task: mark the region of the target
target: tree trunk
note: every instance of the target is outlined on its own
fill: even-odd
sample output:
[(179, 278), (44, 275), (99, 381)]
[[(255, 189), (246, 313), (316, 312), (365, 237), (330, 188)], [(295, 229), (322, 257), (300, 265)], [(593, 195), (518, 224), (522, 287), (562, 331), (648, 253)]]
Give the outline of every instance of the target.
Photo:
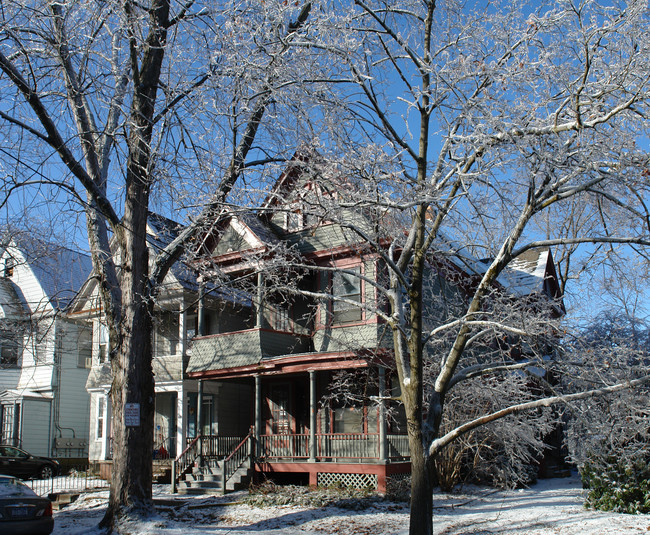
[[(112, 528), (118, 519), (128, 513), (144, 517), (152, 512), (152, 463), (154, 408), (154, 381), (152, 367), (153, 302), (150, 298), (148, 279), (148, 250), (146, 244), (146, 232), (133, 232), (126, 230), (124, 234), (124, 245), (121, 251), (122, 269), (120, 276), (123, 306), (119, 337), (120, 343), (112, 360), (113, 381), (111, 390), (113, 443), (113, 459), (112, 482), (108, 508), (101, 525)], [(127, 203), (124, 221), (126, 229), (146, 229), (147, 211), (140, 208), (140, 203)], [(146, 192), (140, 192), (141, 197), (146, 196)]]
[(422, 442), (422, 437), (421, 433), (413, 433), (409, 431), (409, 444), (411, 455), (411, 486), (409, 535), (432, 535), (433, 483), (429, 466)]

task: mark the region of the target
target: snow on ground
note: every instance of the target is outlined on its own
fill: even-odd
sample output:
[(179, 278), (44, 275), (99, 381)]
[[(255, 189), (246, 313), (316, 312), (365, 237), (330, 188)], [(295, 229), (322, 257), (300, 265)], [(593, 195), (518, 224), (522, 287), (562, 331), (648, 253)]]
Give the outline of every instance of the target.
[[(582, 505), (582, 492), (579, 477), (543, 480), (530, 488), (507, 491), (470, 487), (451, 495), (439, 494), (434, 495), (434, 533), (438, 535), (585, 535), (641, 534), (650, 532), (650, 515), (626, 515), (585, 510)], [(244, 493), (230, 494), (224, 497), (182, 497), (168, 494), (168, 487), (156, 486), (154, 492), (158, 505), (158, 516), (147, 523), (133, 523), (123, 532), (136, 535), (405, 535), (408, 531), (408, 509), (404, 504), (377, 500), (362, 511), (332, 507), (316, 508), (281, 506), (258, 508), (239, 503)], [(96, 527), (106, 507), (107, 491), (83, 494), (77, 502), (56, 513), (54, 535), (97, 535), (101, 533)]]

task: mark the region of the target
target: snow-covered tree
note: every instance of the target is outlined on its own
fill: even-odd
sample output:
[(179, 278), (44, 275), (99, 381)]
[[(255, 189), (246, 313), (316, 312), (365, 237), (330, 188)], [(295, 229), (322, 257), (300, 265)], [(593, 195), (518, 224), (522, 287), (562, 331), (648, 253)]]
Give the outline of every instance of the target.
[[(336, 220), (357, 233), (386, 265), (386, 285), (376, 288), (386, 306), (385, 320), (392, 329), (396, 362), (408, 424), (412, 466), (411, 533), (431, 534), (432, 469), (439, 453), (458, 437), (495, 420), (568, 398), (556, 383), (547, 382), (545, 394), (529, 398), (530, 388), (515, 388), (502, 406), (487, 404), (475, 416), (447, 429), (443, 425), (450, 401), (461, 384), (477, 378), (512, 386), (533, 364), (545, 373), (552, 370), (552, 355), (535, 349), (541, 336), (555, 337), (559, 328), (531, 304), (526, 314), (516, 314), (517, 307), (499, 306), (501, 279), (517, 257), (538, 247), (560, 247), (575, 259), (586, 258), (592, 267), (603, 258), (643, 258), (650, 241), (646, 203), (649, 170), (646, 146), (649, 86), (648, 12), (646, 2), (606, 3), (585, 0), (492, 2), (408, 1), (354, 0), (325, 35), (309, 35), (302, 44), (317, 47), (341, 65), (341, 80), (332, 99), (349, 122), (318, 148), (330, 165), (321, 167), (321, 177), (346, 177), (348, 188), (341, 186), (322, 202), (321, 217)], [(448, 265), (468, 257), (488, 259), (472, 280), (461, 282), (467, 297), (460, 312), (451, 309), (432, 323), (427, 320), (427, 275), (435, 258), (446, 258)], [(507, 349), (476, 357), (500, 339), (516, 339), (531, 349), (531, 362), (522, 363)], [(375, 214), (374, 226), (361, 226), (348, 216), (350, 206)], [(614, 378), (604, 377), (592, 389), (606, 388)], [(564, 282), (582, 271), (570, 269), (559, 278)]]
[[(22, 198), (21, 210), (37, 210), (36, 216), (45, 218), (60, 209), (70, 216), (65, 223), (73, 227), (81, 212), (109, 330), (113, 384), (110, 392), (113, 412), (113, 475), (109, 505), (103, 524), (112, 528), (126, 513), (147, 514), (151, 511), (151, 455), (153, 440), (152, 312), (159, 283), (199, 227), (217, 221), (222, 205), (250, 162), (282, 157), (283, 145), (268, 142), (278, 136), (291, 141), (293, 133), (274, 134), (268, 124), (281, 126), (301, 103), (294, 89), (309, 77), (304, 68), (311, 67), (308, 50), (295, 51), (291, 43), (308, 27), (311, 4), (150, 0), (124, 0), (4, 1), (0, 10), (0, 163), (2, 170), (2, 204), (10, 212)], [(182, 216), (193, 215), (192, 223), (169, 246), (149, 258), (146, 236), (147, 219), (151, 208)], [(125, 403), (140, 404), (140, 427), (126, 427), (124, 417)], [(264, 139), (271, 149), (264, 153), (254, 148), (255, 140)]]

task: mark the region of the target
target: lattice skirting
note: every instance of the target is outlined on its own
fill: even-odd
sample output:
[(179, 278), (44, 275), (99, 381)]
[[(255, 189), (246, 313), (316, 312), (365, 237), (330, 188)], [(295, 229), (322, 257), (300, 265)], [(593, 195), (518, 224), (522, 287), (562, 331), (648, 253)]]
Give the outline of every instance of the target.
[(342, 473), (319, 473), (317, 475), (317, 485), (325, 487), (339, 485), (346, 487), (361, 489), (366, 488), (372, 488), (376, 489), (378, 485), (378, 479), (376, 474), (364, 474)]

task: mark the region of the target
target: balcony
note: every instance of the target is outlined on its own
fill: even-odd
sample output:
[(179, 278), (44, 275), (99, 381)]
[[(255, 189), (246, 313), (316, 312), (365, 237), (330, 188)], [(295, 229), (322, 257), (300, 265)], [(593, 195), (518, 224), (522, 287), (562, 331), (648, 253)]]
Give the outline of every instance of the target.
[(309, 336), (263, 328), (255, 328), (194, 338), (192, 352), (187, 368), (187, 373), (227, 369), (258, 364), (264, 358), (284, 355), (305, 353), (311, 351), (311, 340)]

